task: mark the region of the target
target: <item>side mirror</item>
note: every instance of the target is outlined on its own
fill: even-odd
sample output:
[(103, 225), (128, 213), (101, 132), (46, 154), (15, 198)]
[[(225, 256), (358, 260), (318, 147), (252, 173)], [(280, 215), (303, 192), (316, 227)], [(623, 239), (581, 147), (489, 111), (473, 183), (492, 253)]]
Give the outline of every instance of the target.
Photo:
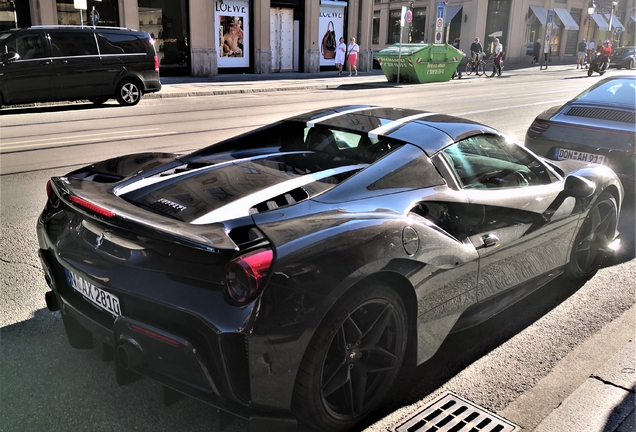
[(591, 181), (581, 177), (574, 175), (570, 175), (565, 179), (564, 191), (567, 195), (572, 197), (579, 198), (586, 198), (592, 195), (595, 191), (596, 187), (595, 183)]
[(16, 52), (10, 52), (2, 55), (2, 62), (5, 63), (10, 63), (20, 59), (20, 55)]

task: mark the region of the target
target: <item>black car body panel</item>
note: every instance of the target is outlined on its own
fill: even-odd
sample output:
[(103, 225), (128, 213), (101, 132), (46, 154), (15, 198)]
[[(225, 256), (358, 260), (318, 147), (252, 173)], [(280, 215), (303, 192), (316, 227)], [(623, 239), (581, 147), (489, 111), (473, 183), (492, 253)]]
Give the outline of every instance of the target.
[[(604, 79), (561, 107), (554, 107), (539, 115), (527, 131), (525, 145), (537, 154), (555, 160), (566, 157), (577, 157), (588, 162), (600, 162), (612, 168), (622, 179), (626, 189), (634, 191), (636, 156), (635, 149), (636, 144), (636, 76), (613, 76)], [(589, 97), (595, 93), (606, 92), (610, 97)], [(621, 86), (612, 96), (611, 91), (614, 86)]]
[(636, 68), (636, 47), (632, 46), (623, 46), (615, 49), (612, 54), (610, 65), (610, 67), (615, 67), (619, 69), (623, 68), (631, 70)]
[(143, 93), (158, 92), (161, 88), (157, 58), (153, 42), (148, 33), (121, 28), (104, 27), (56, 26), (38, 26), (0, 33), (0, 70), (0, 103), (6, 105), (23, 103), (104, 98), (114, 98), (121, 83), (134, 82)]
[[(244, 418), (267, 415), (288, 422), (294, 402), (298, 374), (312, 340), (335, 306), (350, 294), (374, 283), (384, 283), (400, 295), (407, 311), (408, 345), (404, 361), (416, 365), (429, 359), (452, 330), (479, 322), (560, 274), (569, 261), (576, 232), (599, 196), (611, 193), (620, 208), (623, 187), (610, 169), (570, 161), (547, 164), (487, 126), (439, 114), (366, 106), (351, 106), (313, 112), (265, 127), (187, 155), (147, 154), (132, 155), (97, 163), (51, 180), (48, 203), (37, 223), (40, 252), (46, 275), (72, 344), (116, 353), (118, 380), (124, 383), (129, 373), (143, 375)], [(238, 299), (230, 292), (232, 262), (271, 250), (271, 265), (255, 295)], [(492, 161), (498, 169), (477, 178), (462, 171), (458, 155), (478, 165)], [(589, 189), (578, 195), (567, 190), (568, 178), (574, 176)], [(470, 152), (487, 148), (510, 153), (502, 158)], [(612, 230), (608, 241), (619, 236)], [(514, 166), (516, 174), (505, 172)]]

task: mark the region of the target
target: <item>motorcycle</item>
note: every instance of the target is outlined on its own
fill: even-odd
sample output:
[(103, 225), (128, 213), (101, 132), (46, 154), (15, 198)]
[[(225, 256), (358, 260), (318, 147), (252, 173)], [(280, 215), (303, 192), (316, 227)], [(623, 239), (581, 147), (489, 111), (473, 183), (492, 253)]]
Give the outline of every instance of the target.
[(595, 72), (602, 76), (606, 71), (609, 66), (609, 59), (604, 59), (603, 55), (599, 53), (595, 53), (595, 54), (590, 63), (587, 73), (588, 77), (592, 75)]

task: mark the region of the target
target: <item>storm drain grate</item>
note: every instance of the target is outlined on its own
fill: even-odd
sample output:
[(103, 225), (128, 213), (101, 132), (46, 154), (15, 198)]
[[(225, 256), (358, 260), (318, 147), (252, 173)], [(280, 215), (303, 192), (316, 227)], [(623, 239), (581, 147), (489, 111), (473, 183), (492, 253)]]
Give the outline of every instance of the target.
[(517, 430), (517, 426), (477, 405), (450, 392), (442, 396), (406, 422), (394, 429), (395, 432), (512, 432)]

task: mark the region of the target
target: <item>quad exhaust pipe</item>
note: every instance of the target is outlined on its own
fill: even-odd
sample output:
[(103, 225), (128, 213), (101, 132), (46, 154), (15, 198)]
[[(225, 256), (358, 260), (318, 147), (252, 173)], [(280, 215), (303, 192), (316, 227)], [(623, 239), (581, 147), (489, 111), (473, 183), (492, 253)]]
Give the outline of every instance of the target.
[(125, 370), (132, 370), (141, 367), (146, 366), (148, 362), (143, 352), (133, 341), (128, 341), (118, 346), (116, 354), (117, 363)]
[(53, 291), (50, 291), (45, 293), (45, 299), (46, 305), (49, 311), (54, 312), (60, 310), (60, 306), (57, 297)]

